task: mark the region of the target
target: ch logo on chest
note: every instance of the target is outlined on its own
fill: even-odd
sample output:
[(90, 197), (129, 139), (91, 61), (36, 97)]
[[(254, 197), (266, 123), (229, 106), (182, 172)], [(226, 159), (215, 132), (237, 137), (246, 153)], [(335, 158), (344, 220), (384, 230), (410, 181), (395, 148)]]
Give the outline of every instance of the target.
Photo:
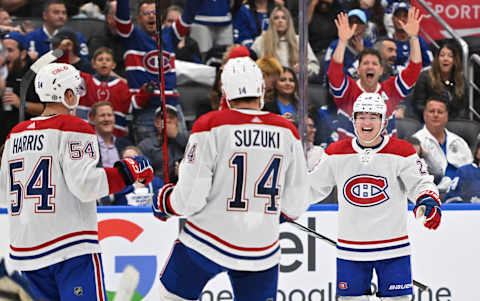
[(382, 203), (388, 200), (389, 197), (386, 191), (388, 184), (386, 177), (364, 174), (360, 175), (356, 175), (348, 179), (343, 186), (343, 194), (346, 200), (354, 206), (365, 207), (374, 206)]

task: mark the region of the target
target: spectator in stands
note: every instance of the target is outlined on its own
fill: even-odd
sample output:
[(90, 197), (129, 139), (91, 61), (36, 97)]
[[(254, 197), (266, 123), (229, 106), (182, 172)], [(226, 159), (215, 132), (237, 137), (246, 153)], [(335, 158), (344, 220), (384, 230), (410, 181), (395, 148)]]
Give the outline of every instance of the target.
[(448, 121), (448, 106), (446, 101), (436, 98), (431, 98), (427, 100), (423, 115), (425, 122), (424, 128), (412, 135), (420, 141), (424, 151), (429, 155), (424, 156), (427, 163), (433, 170), (437, 170), (441, 169), (441, 179), (436, 178), (436, 182), (440, 191), (446, 191), (455, 175), (457, 168), (466, 164), (470, 164), (473, 160), (470, 148), (466, 141), (459, 136), (447, 130), (446, 125)]
[(12, 20), (9, 13), (4, 9), (5, 8), (0, 7), (0, 32), (4, 33), (13, 31), (18, 32), (24, 34), (34, 29), (31, 27), (31, 23), (30, 21), (26, 21), (20, 25), (13, 26), (12, 24)]
[(458, 168), (447, 193), (445, 203), (480, 203), (480, 171), (479, 167), (480, 159), (480, 143), (478, 143), (473, 153), (474, 156), (473, 163), (462, 166)]
[(42, 15), (43, 5), (47, 0), (28, 1), (30, 0), (2, 0), (1, 2), (2, 8), (6, 10), (11, 16), (20, 17), (25, 17), (40, 16)]
[(271, 56), (265, 56), (259, 58), (256, 62), (257, 64), (262, 71), (263, 76), (265, 84), (265, 92), (264, 99), (265, 103), (274, 101), (274, 90), (275, 84), (284, 70), (278, 60)]
[[(171, 183), (176, 183), (178, 176), (178, 165), (183, 157), (188, 140), (188, 134), (179, 131), (179, 125), (178, 112), (175, 106), (166, 105), (167, 122), (166, 122), (168, 153), (168, 160), (169, 178)], [(157, 129), (157, 137), (147, 137), (139, 143), (138, 146), (144, 155), (149, 159), (153, 166), (155, 175), (163, 179), (164, 178), (163, 163), (163, 144), (162, 129), (161, 108), (156, 110), (155, 125)]]
[(114, 127), (115, 123), (114, 106), (108, 101), (100, 101), (93, 104), (90, 115), (91, 121), (94, 127), (98, 140), (100, 152), (100, 162), (102, 167), (113, 167), (114, 163), (120, 159), (120, 156), (126, 146), (131, 145), (131, 142), (127, 139), (123, 137), (118, 137), (114, 135)]
[(273, 0), (250, 0), (246, 1), (240, 0), (236, 0), (233, 9), (232, 7), (233, 17), (233, 33), (234, 43), (240, 44), (250, 48), (257, 36), (258, 36), (264, 31), (268, 29), (269, 23), (269, 17), (274, 7), (275, 3)]
[[(341, 8), (337, 0), (314, 0), (309, 3), (307, 20), (308, 24), (308, 30), (309, 42), (320, 63), (323, 65), (325, 53), (330, 43), (336, 39), (337, 35), (337, 31), (334, 23), (334, 19), (341, 10)], [(325, 69), (323, 75), (326, 72)]]
[[(67, 18), (67, 12), (65, 2), (62, 0), (47, 0), (44, 4), (42, 17), (43, 17), (44, 22), (43, 26), (27, 34), (26, 38), (28, 47), (31, 52), (29, 54), (35, 52), (39, 55), (33, 55), (32, 59), (36, 59), (52, 49), (50, 43), (52, 38), (57, 32), (61, 28), (66, 24)], [(76, 55), (88, 60), (88, 47), (85, 39), (81, 33), (77, 32), (76, 31), (78, 47)]]
[(298, 81), (294, 71), (290, 68), (286, 67), (283, 67), (283, 70), (279, 78), (276, 82), (274, 88), (274, 96), (273, 101), (266, 102), (263, 110), (278, 114), (284, 116), (288, 120), (292, 122), (297, 122), (297, 117), (296, 113), (298, 108), (299, 101), (298, 92)]
[(97, 49), (101, 47), (108, 47), (112, 49), (114, 60), (116, 62), (116, 66), (113, 71), (119, 76), (126, 79), (125, 63), (123, 58), (124, 48), (120, 37), (117, 32), (117, 29), (115, 21), (115, 17), (117, 6), (117, 1), (108, 1), (105, 6), (104, 14), (105, 18), (105, 24), (104, 28), (100, 32), (100, 30), (93, 34), (88, 43), (89, 49), (89, 54), (94, 54)]
[(95, 51), (92, 60), (93, 68), (96, 70), (94, 75), (82, 72), (81, 75), (85, 82), (86, 94), (80, 98), (78, 107), (75, 114), (84, 120), (89, 121), (90, 110), (94, 103), (101, 101), (107, 101), (111, 102), (114, 108), (115, 121), (114, 134), (116, 136), (123, 137), (127, 136), (129, 127), (128, 118), (134, 109), (140, 109), (145, 106), (153, 94), (153, 90), (155, 86), (154, 82), (146, 83), (136, 92), (130, 92), (128, 85), (119, 78), (112, 74), (112, 69), (116, 68), (111, 48), (101, 47)]
[[(129, 86), (132, 91), (139, 89), (144, 83), (152, 81), (158, 82), (158, 74), (159, 70), (156, 30), (155, 0), (143, 0), (138, 3), (138, 12), (136, 17), (137, 25), (134, 25), (131, 19), (128, 0), (117, 0), (116, 23), (119, 35), (122, 39), (125, 50), (124, 56)], [(187, 33), (197, 11), (202, 1), (194, 0), (185, 1), (184, 14), (171, 26), (162, 28), (162, 44), (166, 102), (176, 107), (182, 131), (186, 129), (185, 122), (176, 87), (175, 58), (176, 47), (180, 41)], [(147, 137), (156, 137), (156, 129), (154, 124), (156, 108), (160, 105), (160, 90), (155, 89), (155, 95), (142, 110), (134, 111), (133, 130), (133, 136), (136, 143)]]
[(347, 15), (341, 13), (336, 20), (339, 36), (339, 41), (333, 56), (328, 73), (328, 77), (330, 82), (330, 90), (335, 99), (338, 109), (338, 133), (340, 139), (354, 136), (354, 131), (350, 118), (353, 108), (353, 104), (357, 97), (364, 92), (375, 92), (380, 94), (386, 102), (388, 124), (386, 130), (387, 134), (391, 135), (395, 135), (395, 118), (394, 113), (398, 104), (411, 92), (421, 70), (421, 54), (418, 36), (421, 18), (419, 10), (413, 7), (409, 12), (409, 16), (406, 23), (402, 23), (404, 30), (410, 37), (410, 46), (412, 50), (410, 54), (410, 60), (408, 66), (396, 76), (391, 77), (385, 81), (379, 83), (379, 78), (383, 75), (382, 59), (379, 53), (373, 48), (366, 48), (359, 54), (358, 81), (353, 80), (350, 76), (345, 76), (343, 69), (343, 61), (344, 55), (348, 42), (355, 33), (355, 26), (350, 27)]
[[(298, 37), (295, 32), (291, 15), (287, 8), (278, 6), (272, 11), (269, 22), (269, 28), (256, 38), (251, 49), (260, 57), (265, 55), (272, 56), (278, 60), (282, 66), (286, 66), (292, 68), (297, 74), (299, 69), (299, 61), (298, 52), (299, 50)], [(309, 76), (317, 75), (319, 71), (319, 63), (309, 44), (307, 44), (308, 49), (307, 68)]]
[(383, 73), (379, 80), (381, 82), (387, 79), (392, 76), (396, 75), (398, 72), (395, 65), (397, 57), (397, 48), (396, 44), (394, 40), (389, 38), (380, 38), (374, 43), (373, 48), (378, 51), (382, 59)]
[[(5, 69), (8, 70), (8, 76), (6, 79), (6, 89), (2, 96), (3, 108), (6, 114), (2, 119), (2, 126), (6, 132), (0, 138), (0, 143), (3, 143), (7, 134), (19, 121), (20, 91), (20, 84), (24, 75), (29, 69), (32, 62), (27, 54), (25, 37), (21, 34), (17, 32), (10, 32), (3, 37), (3, 45), (7, 63)], [(27, 119), (41, 114), (44, 108), (34, 90), (33, 84), (27, 90), (25, 107), (26, 117)]]
[(385, 13), (384, 8), (382, 4), (382, 0), (351, 0), (350, 5), (350, 9), (361, 9), (365, 11), (369, 20), (367, 23), (367, 27), (365, 33), (365, 37), (372, 42), (376, 41), (378, 37), (388, 35), (384, 23), (384, 17)]
[(78, 70), (82, 72), (91, 74), (96, 73), (91, 64), (86, 58), (78, 56), (77, 53), (79, 53), (80, 46), (77, 38), (77, 34), (73, 31), (67, 28), (63, 28), (57, 32), (54, 36), (51, 41), (52, 49), (56, 49), (59, 48), (63, 50), (63, 55), (56, 61), (59, 63), (67, 63), (72, 65)]
[(468, 117), (469, 108), (468, 101), (466, 97), (466, 86), (464, 80), (463, 66), (461, 58), (461, 50), (452, 42), (448, 42), (441, 46), (432, 63), (431, 68), (422, 71), (416, 84), (412, 97), (412, 103), (409, 107), (411, 110), (409, 115), (420, 120), (422, 120), (420, 115), (423, 111), (426, 99), (434, 97), (439, 97), (448, 101), (450, 119), (464, 118)]
[(205, 61), (208, 51), (215, 46), (226, 46), (233, 44), (233, 40), (232, 17), (230, 11), (230, 0), (210, 0), (198, 1), (200, 5), (191, 28), (191, 37), (198, 43), (200, 52), (202, 56), (202, 61)]
[[(138, 181), (129, 186), (128, 186), (121, 191), (102, 198), (96, 202), (100, 205), (141, 206), (151, 206), (153, 201), (153, 197), (157, 194), (159, 189), (164, 186), (164, 181), (158, 177), (156, 175), (148, 185), (138, 182)], [(138, 147), (129, 144), (123, 151), (121, 157), (124, 158), (143, 155), (141, 151)]]
[[(397, 46), (397, 57), (396, 66), (404, 66), (408, 63), (408, 59), (410, 55), (410, 35), (403, 29), (404, 27), (403, 25), (407, 22), (410, 5), (403, 2), (393, 4), (393, 15), (392, 19), (395, 30), (394, 34), (389, 38), (393, 38)], [(424, 67), (430, 66), (433, 57), (428, 45), (426, 41), (422, 37), (418, 36), (419, 41), (421, 50), (423, 68)]]
[[(2, 43), (0, 43), (0, 95), (4, 94), (6, 87), (6, 77), (8, 73), (6, 63), (7, 57), (7, 53), (4, 48)], [(0, 150), (3, 154), (3, 151), (5, 140), (11, 128), (8, 124), (5, 126), (0, 127)], [(0, 104), (0, 120), (7, 120), (7, 116), (10, 115), (10, 106), (3, 104), (3, 98)]]
[[(176, 55), (176, 59), (196, 63), (201, 63), (201, 56), (199, 48), (197, 42), (190, 37), (190, 32), (177, 44)], [(176, 5), (171, 5), (166, 9), (165, 16), (163, 20), (162, 28), (172, 26), (175, 21), (182, 15), (183, 9)]]
[[(367, 17), (364, 11), (359, 9), (355, 9), (348, 12), (348, 17), (349, 23), (352, 29), (355, 28), (353, 36), (348, 40), (348, 44), (344, 52), (343, 59), (343, 68), (344, 72), (354, 78), (358, 78), (357, 68), (358, 66), (358, 55), (364, 48), (372, 46), (372, 42), (364, 37), (367, 21)], [(324, 68), (328, 72), (331, 60), (334, 53), (338, 46), (339, 38), (330, 44), (327, 50), (325, 57)]]

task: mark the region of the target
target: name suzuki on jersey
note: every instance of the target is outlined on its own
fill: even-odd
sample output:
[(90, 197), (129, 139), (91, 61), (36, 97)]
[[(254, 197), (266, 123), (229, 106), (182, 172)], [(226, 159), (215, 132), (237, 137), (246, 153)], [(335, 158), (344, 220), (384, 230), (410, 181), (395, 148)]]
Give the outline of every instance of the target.
[(276, 131), (263, 130), (257, 129), (239, 129), (234, 131), (234, 145), (237, 147), (258, 147), (278, 149), (280, 148), (280, 133)]
[(13, 139), (13, 154), (16, 154), (21, 152), (30, 151), (39, 151), (43, 150), (43, 145), (44, 136), (45, 135), (42, 134), (38, 135), (27, 135), (16, 138)]

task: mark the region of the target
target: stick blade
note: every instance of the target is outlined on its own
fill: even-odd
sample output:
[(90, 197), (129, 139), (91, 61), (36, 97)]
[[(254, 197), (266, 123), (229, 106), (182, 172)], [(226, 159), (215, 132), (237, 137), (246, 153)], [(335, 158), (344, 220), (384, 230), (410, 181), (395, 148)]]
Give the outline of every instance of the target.
[(30, 69), (36, 73), (38, 73), (41, 68), (55, 61), (63, 55), (63, 50), (62, 50), (58, 48), (57, 49), (49, 51), (39, 58), (37, 60), (34, 64), (31, 65)]

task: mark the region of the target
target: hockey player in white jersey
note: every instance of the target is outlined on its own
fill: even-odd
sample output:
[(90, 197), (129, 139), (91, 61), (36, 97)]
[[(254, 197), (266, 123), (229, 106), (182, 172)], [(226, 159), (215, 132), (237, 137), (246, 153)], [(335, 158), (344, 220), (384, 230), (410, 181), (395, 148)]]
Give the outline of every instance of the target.
[(324, 199), (336, 184), (338, 191), (337, 285), (337, 294), (340, 300), (353, 300), (358, 301), (369, 300), (373, 268), (378, 276), (378, 295), (384, 300), (409, 301), (412, 293), (412, 284), (410, 254), (410, 245), (407, 229), (408, 198), (416, 203), (414, 213), (424, 220), (424, 226), (430, 229), (437, 229), (441, 219), (440, 202), (437, 189), (433, 182), (433, 177), (427, 173), (426, 167), (418, 157), (414, 148), (406, 141), (382, 135), (386, 125), (386, 103), (378, 93), (363, 93), (355, 100), (352, 116), (356, 137), (342, 140), (332, 144), (326, 150), (327, 157), (319, 163), (309, 175), (310, 184), (314, 203)]
[(55, 63), (42, 67), (34, 80), (35, 89), (45, 107), (41, 116), (20, 123), (12, 129), (6, 140), (0, 173), (0, 200), (8, 207), (10, 230), (10, 259), (14, 268), (22, 270), (30, 281), (37, 300), (106, 300), (97, 229), (96, 199), (119, 191), (137, 180), (142, 180), (147, 183), (153, 178), (153, 171), (148, 160), (142, 157), (132, 157), (117, 162), (114, 168), (97, 168), (99, 157), (99, 147), (94, 130), (84, 121), (69, 113), (74, 110), (83, 89), (83, 82), (78, 71), (72, 65)]
[(260, 110), (263, 105), (264, 84), (261, 69), (248, 57), (229, 59), (222, 72), (222, 89), (231, 110), (216, 111), (203, 115), (194, 124), (184, 157), (179, 168), (179, 179), (177, 185), (168, 184), (162, 188), (154, 205), (155, 215), (161, 218), (165, 216), (187, 216), (186, 224), (173, 247), (172, 253), (160, 277), (161, 300), (198, 300), (206, 283), (220, 272), (228, 272), (236, 301), (267, 300), (276, 300), (280, 254), (279, 233), (279, 217), (296, 220), (308, 207), (306, 200), (308, 185), (306, 178), (306, 164), (297, 129), (291, 123), (281, 116)]

